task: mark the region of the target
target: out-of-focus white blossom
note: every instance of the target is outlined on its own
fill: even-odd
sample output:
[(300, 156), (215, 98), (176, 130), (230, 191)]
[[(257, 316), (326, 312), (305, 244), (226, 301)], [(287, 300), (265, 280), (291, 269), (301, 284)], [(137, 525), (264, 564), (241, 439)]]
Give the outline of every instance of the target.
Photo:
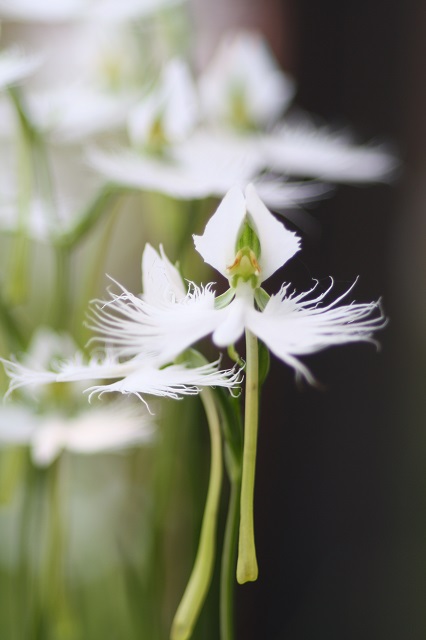
[(25, 22), (58, 23), (74, 20), (97, 19), (110, 21), (125, 20), (143, 17), (155, 13), (168, 6), (172, 6), (184, 0), (122, 0), (118, 2), (111, 0), (0, 0), (0, 18)]
[(157, 86), (134, 107), (129, 114), (128, 125), (129, 136), (133, 145), (161, 151), (164, 146), (181, 142), (186, 139), (193, 129), (199, 117), (198, 101), (194, 84), (187, 66), (182, 60), (174, 59), (167, 63)]
[(235, 135), (230, 132), (199, 130), (185, 141), (169, 149), (165, 157), (157, 157), (128, 148), (111, 151), (92, 148), (88, 153), (89, 164), (108, 180), (115, 183), (144, 190), (163, 193), (177, 199), (196, 199), (212, 196), (222, 198), (233, 185), (240, 185), (242, 189), (251, 181), (256, 183), (256, 187), (269, 206), (280, 209), (320, 197), (325, 191), (324, 186), (319, 184), (295, 184), (261, 174), (263, 159), (252, 139)]
[(49, 465), (64, 451), (79, 454), (95, 454), (121, 451), (143, 444), (151, 443), (155, 432), (152, 416), (133, 403), (125, 402), (112, 402), (96, 407), (87, 405), (75, 415), (68, 415), (52, 411), (42, 414), (36, 413), (24, 405), (16, 404), (0, 408), (0, 446), (25, 445), (30, 447), (32, 460), (38, 466), (44, 467)]
[(203, 109), (208, 119), (244, 128), (262, 128), (274, 123), (286, 109), (294, 94), (294, 83), (278, 66), (271, 53), (265, 39), (257, 32), (239, 31), (224, 38), (211, 62), (200, 77), (199, 85)]

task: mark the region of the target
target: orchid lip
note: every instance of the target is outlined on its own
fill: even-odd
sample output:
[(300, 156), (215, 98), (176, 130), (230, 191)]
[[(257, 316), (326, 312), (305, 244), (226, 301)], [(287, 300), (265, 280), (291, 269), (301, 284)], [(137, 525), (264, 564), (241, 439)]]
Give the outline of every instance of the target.
[(246, 246), (238, 251), (232, 264), (226, 268), (226, 272), (230, 280), (231, 284), (235, 289), (239, 279), (241, 279), (245, 282), (251, 282), (254, 289), (257, 288), (259, 284), (259, 278), (261, 274), (261, 269), (256, 256), (254, 252), (251, 248)]

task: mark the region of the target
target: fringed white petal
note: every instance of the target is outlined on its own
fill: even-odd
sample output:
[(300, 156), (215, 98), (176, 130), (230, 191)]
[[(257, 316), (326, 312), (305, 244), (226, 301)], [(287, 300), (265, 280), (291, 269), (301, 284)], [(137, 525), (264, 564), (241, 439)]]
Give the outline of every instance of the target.
[(149, 395), (178, 399), (186, 395), (195, 395), (199, 393), (201, 388), (205, 386), (213, 387), (218, 386), (230, 389), (237, 388), (241, 381), (241, 371), (235, 368), (228, 370), (218, 370), (218, 362), (209, 363), (200, 367), (192, 368), (182, 365), (173, 365), (160, 369), (141, 366), (138, 370), (123, 379), (108, 385), (98, 385), (91, 387), (87, 390), (90, 398), (95, 394), (101, 396), (105, 393), (118, 392), (126, 395), (131, 394), (135, 395), (146, 404), (146, 400), (142, 396)]
[(324, 129), (318, 129), (307, 123), (301, 125), (296, 123), (295, 125), (289, 124), (264, 137), (260, 144), (261, 152), (264, 156), (266, 165), (271, 169), (295, 176), (313, 177), (332, 182), (370, 182), (388, 180), (397, 169), (398, 163), (397, 158), (383, 145), (368, 145), (358, 146), (344, 133), (334, 133)]
[(299, 374), (310, 382), (314, 380), (306, 366), (298, 360), (298, 356), (308, 355), (332, 346), (356, 342), (369, 342), (377, 344), (373, 336), (374, 332), (384, 327), (387, 321), (382, 312), (379, 302), (363, 303), (340, 304), (342, 300), (352, 290), (353, 286), (347, 291), (329, 304), (322, 305), (324, 298), (330, 292), (331, 288), (314, 298), (310, 297), (315, 287), (309, 291), (298, 295), (287, 294), (288, 286), (283, 286), (279, 294), (272, 296), (262, 313), (251, 309), (247, 319), (247, 327), (260, 338), (274, 354), (295, 369)]
[(161, 303), (151, 304), (133, 295), (122, 287), (122, 295), (110, 293), (112, 300), (104, 303), (97, 301), (93, 309), (90, 326), (97, 334), (97, 340), (112, 346), (119, 358), (125, 358), (144, 355), (156, 357), (160, 364), (167, 364), (191, 345), (214, 330), (220, 320), (214, 308), (214, 295), (209, 286), (202, 289), (191, 283), (188, 294), (181, 301), (165, 300)]

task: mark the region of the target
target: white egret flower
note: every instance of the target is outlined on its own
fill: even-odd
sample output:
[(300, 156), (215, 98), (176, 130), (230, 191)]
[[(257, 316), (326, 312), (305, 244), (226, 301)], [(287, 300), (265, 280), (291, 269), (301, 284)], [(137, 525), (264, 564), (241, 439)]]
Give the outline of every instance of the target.
[(321, 197), (326, 189), (321, 183), (292, 183), (260, 175), (264, 162), (260, 152), (261, 146), (253, 137), (240, 137), (229, 132), (204, 130), (200, 129), (183, 142), (168, 148), (166, 156), (158, 157), (140, 153), (129, 148), (110, 151), (93, 148), (88, 152), (88, 161), (92, 168), (114, 183), (139, 189), (163, 193), (173, 198), (186, 200), (204, 198), (212, 196), (222, 198), (233, 185), (240, 185), (242, 189), (250, 182), (254, 182), (263, 199), (273, 208), (280, 209)]
[(343, 299), (348, 296), (353, 287), (332, 302), (326, 302), (331, 286), (325, 292), (315, 295), (313, 287), (310, 291), (298, 294), (291, 292), (289, 285), (283, 285), (278, 294), (268, 297), (260, 285), (300, 250), (300, 238), (291, 232), (268, 211), (253, 186), (249, 184), (244, 195), (239, 188), (231, 189), (207, 225), (203, 235), (194, 237), (196, 248), (205, 260), (229, 280), (230, 290), (216, 299), (211, 284), (201, 289), (192, 283), (188, 294), (177, 293), (172, 286), (170, 273), (165, 266), (165, 258), (153, 257), (152, 248), (145, 249), (152, 255), (145, 260), (156, 260), (162, 264), (164, 288), (159, 287), (155, 297), (137, 298), (122, 288), (122, 295), (113, 295), (109, 306), (98, 306), (93, 328), (97, 330), (100, 339), (108, 344), (113, 342), (120, 357), (137, 357), (138, 353), (152, 351), (160, 361), (170, 361), (204, 336), (212, 334), (214, 343), (220, 347), (233, 345), (247, 329), (260, 338), (272, 352), (310, 382), (314, 380), (308, 368), (299, 358), (331, 346), (361, 341), (374, 343), (373, 332), (383, 327), (386, 322), (378, 302), (342, 304)]
[(166, 64), (158, 85), (132, 109), (129, 115), (128, 124), (129, 137), (134, 146), (161, 151), (164, 146), (180, 142), (186, 139), (196, 125), (198, 118), (198, 100), (193, 82), (187, 65), (181, 59), (173, 59)]
[[(52, 377), (52, 371), (58, 358), (66, 357), (75, 352), (75, 344), (68, 334), (58, 334), (45, 327), (41, 327), (35, 333), (21, 364), (16, 362), (5, 364), (5, 368), (16, 375), (12, 388), (22, 388), (24, 402), (18, 401), (4, 404), (0, 409), (0, 446), (17, 445), (26, 445), (30, 447), (33, 461), (38, 466), (48, 466), (63, 450), (84, 454), (119, 451), (143, 443), (151, 442), (154, 434), (154, 424), (152, 418), (140, 408), (140, 404), (128, 401), (115, 401), (106, 403), (102, 406), (88, 406), (86, 402), (82, 403), (82, 393), (85, 387), (80, 380), (71, 380), (61, 400), (59, 409), (54, 393), (49, 395), (50, 389), (43, 387)], [(39, 401), (36, 406), (31, 401), (34, 394)]]
[(258, 33), (245, 31), (241, 31), (224, 38), (214, 58), (199, 79), (200, 95), (204, 111), (208, 119), (235, 125), (244, 128), (262, 128), (274, 123), (287, 107), (294, 94), (294, 83), (277, 65), (264, 38)]
[(385, 321), (378, 303), (340, 305), (352, 288), (333, 302), (321, 305), (331, 289), (312, 298), (315, 287), (306, 293), (298, 294), (291, 293), (289, 285), (283, 285), (279, 293), (267, 298), (261, 288), (261, 284), (300, 250), (300, 239), (273, 216), (260, 199), (253, 186), (249, 184), (244, 194), (237, 188), (229, 192), (214, 215), (208, 223), (203, 236), (194, 236), (195, 246), (202, 258), (229, 280), (231, 303), (217, 311), (218, 319), (217, 326), (213, 334), (213, 341), (219, 346), (231, 345), (239, 339), (246, 328), (261, 339), (271, 351), (308, 380), (314, 380), (305, 365), (299, 360), (299, 356), (310, 354), (330, 346), (357, 341), (371, 341), (374, 330), (382, 327)]
[(238, 129), (256, 129), (259, 134), (255, 142), (261, 168), (293, 176), (309, 177), (334, 182), (373, 182), (387, 179), (397, 167), (397, 159), (384, 145), (357, 145), (343, 132), (334, 133), (301, 119), (289, 118), (286, 113), (295, 92), (295, 85), (285, 73), (281, 71), (260, 34), (241, 31), (225, 38), (211, 64), (200, 77), (199, 86), (201, 103), (208, 120), (212, 122), (231, 125)]
[(118, 452), (140, 445), (151, 443), (156, 433), (152, 417), (132, 403), (114, 401), (98, 407), (87, 406), (75, 415), (67, 415), (52, 411), (42, 414), (36, 413), (26, 406), (18, 404), (1, 407), (0, 412), (0, 446), (30, 446), (33, 463), (44, 468), (49, 465), (64, 451), (84, 455)]
[(145, 288), (144, 299), (136, 296), (122, 288), (122, 295), (111, 294), (112, 302), (98, 302), (94, 310), (93, 326), (99, 329), (100, 336), (106, 336), (107, 349), (101, 355), (96, 354), (87, 362), (80, 352), (71, 360), (56, 360), (50, 368), (38, 366), (33, 357), (30, 365), (13, 360), (2, 360), (6, 371), (11, 380), (7, 395), (20, 388), (57, 382), (99, 381), (114, 380), (106, 384), (90, 385), (86, 390), (89, 394), (89, 399), (95, 394), (118, 392), (125, 395), (135, 395), (147, 405), (144, 394), (178, 399), (186, 395), (195, 395), (205, 386), (219, 386), (231, 389), (240, 384), (240, 373), (238, 369), (219, 370), (219, 361), (192, 366), (190, 355), (181, 363), (169, 364), (186, 349), (186, 345), (194, 341), (185, 334), (166, 350), (154, 340), (138, 335), (138, 316), (145, 307), (156, 309), (161, 315), (169, 306), (182, 305), (182, 319), (193, 312), (203, 323), (203, 314), (199, 304), (213, 311), (214, 305), (214, 296), (212, 292), (194, 287), (186, 294), (181, 278), (176, 269), (162, 253), (162, 257), (148, 245), (143, 258), (145, 269), (143, 281)]

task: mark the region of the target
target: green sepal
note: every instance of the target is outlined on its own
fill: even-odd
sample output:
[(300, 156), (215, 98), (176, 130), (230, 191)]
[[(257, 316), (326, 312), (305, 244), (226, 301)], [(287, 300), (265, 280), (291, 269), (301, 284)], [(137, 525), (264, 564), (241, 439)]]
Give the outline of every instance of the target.
[(221, 309), (227, 306), (231, 302), (235, 295), (235, 289), (231, 288), (226, 291), (226, 292), (215, 298), (215, 302), (214, 303), (215, 309)]
[(263, 342), (259, 340), (258, 344), (259, 382), (259, 388), (263, 385), (266, 379), (269, 372), (270, 366), (270, 355), (269, 350)]
[(260, 311), (264, 310), (267, 304), (270, 299), (270, 296), (263, 288), (259, 287), (255, 289), (254, 294), (255, 300)]

